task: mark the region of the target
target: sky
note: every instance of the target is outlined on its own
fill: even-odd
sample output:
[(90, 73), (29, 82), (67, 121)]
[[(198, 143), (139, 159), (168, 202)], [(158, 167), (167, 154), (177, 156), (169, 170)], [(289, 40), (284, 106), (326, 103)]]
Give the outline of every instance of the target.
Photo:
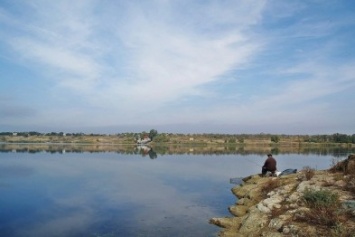
[(159, 132), (186, 133), (199, 133), (256, 134), (261, 133), (284, 134), (310, 134), (355, 133), (355, 46), (355, 2), (344, 0), (325, 1), (311, 0), (300, 1), (264, 0), (146, 0), (113, 1), (103, 0), (60, 0), (56, 1), (38, 0), (0, 0), (0, 131), (76, 132), (101, 133), (139, 132), (155, 129)]

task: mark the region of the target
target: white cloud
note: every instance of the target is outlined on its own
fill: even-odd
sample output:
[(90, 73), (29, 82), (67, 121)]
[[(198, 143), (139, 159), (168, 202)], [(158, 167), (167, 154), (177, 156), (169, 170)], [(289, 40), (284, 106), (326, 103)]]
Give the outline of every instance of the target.
[[(342, 18), (332, 15), (331, 21), (326, 21), (321, 11), (313, 12), (312, 3), (281, 3), (273, 1), (206, 1), (202, 4), (194, 1), (140, 1), (118, 2), (78, 1), (36, 2), (15, 5), (23, 14), (18, 16), (12, 10), (0, 9), (0, 22), (8, 32), (0, 32), (3, 39), (17, 54), (12, 56), (12, 60), (34, 71), (42, 80), (51, 81), (51, 98), (45, 98), (48, 102), (32, 121), (26, 120), (22, 124), (34, 124), (38, 121), (49, 126), (55, 121), (64, 126), (113, 126), (119, 124), (145, 124), (200, 123), (232, 124), (241, 123), (250, 126), (251, 122), (260, 124), (285, 123), (289, 121), (300, 121), (313, 111), (326, 117), (329, 109), (335, 106), (326, 96), (338, 95), (353, 85), (353, 65), (352, 60), (334, 63), (333, 58), (337, 51), (343, 51), (347, 47), (333, 35), (346, 38), (338, 29), (352, 24), (351, 17), (347, 16)], [(268, 123), (263, 117), (269, 111), (273, 111)], [(249, 84), (247, 92), (239, 81)], [(328, 5), (321, 5), (322, 10), (327, 9)], [(265, 86), (264, 81), (271, 82)]]
[(45, 65), (46, 67), (54, 68), (60, 72), (60, 76), (62, 73), (72, 75), (79, 76), (85, 79), (88, 77), (97, 77), (99, 71), (98, 66), (89, 56), (76, 52), (70, 51), (70, 48), (66, 48), (61, 46), (50, 45), (47, 43), (24, 39), (16, 39), (12, 42), (12, 46), (17, 50), (22, 53), (22, 56)]
[[(146, 13), (148, 9), (141, 9), (141, 5), (130, 6), (133, 10), (121, 24), (109, 28), (117, 38), (113, 37), (108, 40), (114, 49), (116, 44), (122, 44), (121, 51), (116, 56), (107, 51), (110, 46), (106, 46), (104, 41), (100, 42), (92, 39), (98, 39), (99, 29), (102, 24), (114, 24), (114, 22), (100, 22), (91, 10), (95, 8), (90, 4), (86, 7), (82, 2), (77, 6), (69, 6), (65, 2), (58, 4), (38, 4), (34, 5), (36, 15), (38, 19), (25, 29), (30, 32), (26, 36), (12, 40), (12, 46), (26, 59), (36, 63), (40, 63), (47, 67), (51, 77), (55, 77), (54, 72), (58, 72), (59, 85), (65, 86), (73, 89), (73, 93), (83, 93), (90, 97), (85, 99), (103, 107), (107, 102), (111, 107), (118, 99), (122, 104), (117, 108), (135, 106), (139, 104), (154, 106), (159, 106), (191, 93), (195, 93), (197, 87), (214, 80), (218, 77), (234, 67), (247, 62), (257, 49), (258, 45), (241, 30), (258, 21), (262, 4), (252, 4), (242, 3), (239, 10), (252, 9), (247, 16), (243, 15), (236, 16), (231, 9), (239, 9), (228, 5), (220, 6), (215, 3), (203, 7), (197, 12), (202, 16), (207, 16), (211, 21), (210, 25), (197, 17), (193, 17), (195, 24), (203, 24), (211, 27), (217, 24), (230, 24), (235, 26), (230, 29), (220, 31), (218, 35), (198, 34), (182, 27), (173, 19), (166, 15), (160, 16)], [(118, 61), (127, 52), (131, 55), (121, 60), (127, 65), (124, 69), (129, 76), (122, 76), (122, 71), (114, 70), (115, 64), (102, 65), (102, 57), (110, 56)], [(164, 5), (152, 5), (159, 8), (159, 12), (170, 11), (169, 6)], [(114, 16), (111, 20), (118, 19)], [(87, 18), (89, 23), (84, 23)], [(104, 55), (96, 52), (104, 52)]]

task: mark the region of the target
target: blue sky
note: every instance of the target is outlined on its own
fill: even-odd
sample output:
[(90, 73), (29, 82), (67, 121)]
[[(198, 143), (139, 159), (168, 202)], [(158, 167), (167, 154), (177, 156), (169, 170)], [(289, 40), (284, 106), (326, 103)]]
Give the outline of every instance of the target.
[(0, 131), (31, 131), (98, 132), (107, 133), (148, 131), (153, 128), (161, 132), (194, 133), (244, 133), (307, 134), (355, 133), (355, 101), (354, 97), (355, 81), (355, 1), (283, 1), (279, 0), (267, 1), (192, 0), (112, 1), (87, 0), (83, 1), (38, 1), (1, 0), (0, 5)]

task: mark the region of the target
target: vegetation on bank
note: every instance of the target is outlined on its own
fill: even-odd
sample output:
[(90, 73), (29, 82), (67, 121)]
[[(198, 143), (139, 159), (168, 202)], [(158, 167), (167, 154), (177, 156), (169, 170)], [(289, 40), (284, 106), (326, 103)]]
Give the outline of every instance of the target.
[[(113, 152), (121, 154), (139, 154), (143, 157), (151, 157), (151, 154), (155, 154), (154, 158), (166, 155), (175, 154), (208, 155), (239, 155), (243, 156), (254, 155), (259, 155), (264, 156), (269, 153), (276, 155), (291, 154), (318, 155), (327, 156), (342, 157), (347, 154), (355, 153), (355, 146), (343, 145), (313, 145), (287, 146), (254, 145), (237, 145), (233, 146), (227, 145), (198, 145), (198, 146), (187, 144), (165, 144), (144, 146), (142, 147), (135, 144), (102, 144), (94, 143), (90, 144), (78, 143), (21, 143), (9, 142), (7, 143), (0, 143), (0, 152), (14, 152), (37, 153), (47, 152), (52, 153), (80, 153), (87, 152), (92, 153), (109, 152)], [(311, 176), (313, 172), (308, 172), (309, 176)]]
[(33, 131), (29, 132), (0, 132), (0, 142), (57, 142), (80, 143), (108, 143), (135, 144), (138, 138), (148, 137), (155, 143), (192, 144), (237, 144), (260, 143), (282, 144), (299, 143), (320, 143), (325, 144), (332, 143), (355, 144), (355, 134), (351, 135), (337, 133), (320, 135), (299, 135), (269, 134), (264, 133), (256, 134), (222, 134), (204, 133), (200, 134), (158, 133), (156, 129), (152, 129), (148, 132), (132, 133), (102, 134), (95, 134), (54, 132), (48, 133), (42, 133)]
[(244, 183), (231, 189), (238, 199), (236, 204), (229, 207), (232, 217), (211, 218), (209, 222), (223, 228), (219, 235), (227, 237), (232, 236), (290, 236), (309, 237), (318, 236), (341, 237), (355, 237), (355, 155), (349, 155), (347, 159), (335, 163), (333, 167), (328, 170), (316, 170), (306, 167), (296, 174), (276, 177), (262, 177), (259, 175), (253, 175), (243, 179)]
[[(354, 223), (355, 219), (355, 156), (351, 154), (347, 159), (335, 164), (329, 171), (337, 176), (337, 181), (342, 183), (341, 188), (342, 192), (348, 192), (346, 197), (351, 199), (349, 200), (341, 200), (340, 195), (336, 190), (322, 189), (318, 190), (310, 189), (306, 189), (303, 194), (302, 200), (309, 209), (303, 215), (299, 215), (296, 220), (315, 226), (319, 230), (318, 233), (328, 234), (326, 236), (355, 237), (355, 227)], [(325, 183), (324, 188), (330, 188), (334, 185)]]

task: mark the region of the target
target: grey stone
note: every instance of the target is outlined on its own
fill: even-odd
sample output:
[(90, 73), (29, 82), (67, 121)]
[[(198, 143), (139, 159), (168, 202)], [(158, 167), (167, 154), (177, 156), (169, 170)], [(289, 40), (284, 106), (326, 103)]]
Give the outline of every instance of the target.
[(355, 211), (355, 200), (347, 200), (342, 203), (342, 204), (344, 208), (348, 209), (353, 210)]
[(269, 228), (273, 228), (273, 229), (277, 230), (281, 229), (284, 224), (284, 221), (279, 218), (273, 218), (275, 219), (271, 219), (268, 226)]
[(283, 234), (289, 234), (290, 232), (290, 228), (286, 227), (284, 227), (282, 231)]

